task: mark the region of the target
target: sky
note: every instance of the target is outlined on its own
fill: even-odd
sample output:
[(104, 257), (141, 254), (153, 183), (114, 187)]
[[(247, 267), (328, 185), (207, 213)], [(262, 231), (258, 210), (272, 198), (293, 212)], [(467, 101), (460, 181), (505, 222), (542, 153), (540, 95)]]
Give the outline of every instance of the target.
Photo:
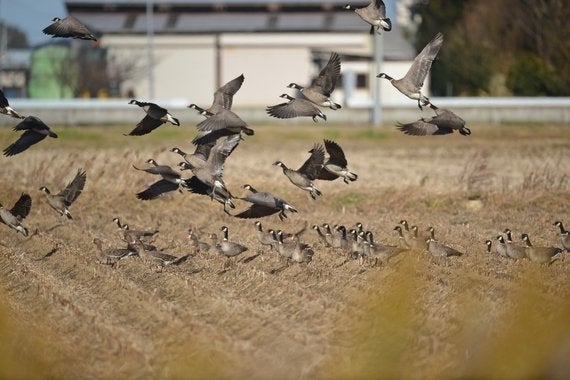
[(50, 37), (43, 34), (42, 29), (49, 25), (54, 17), (59, 17), (64, 18), (67, 14), (64, 4), (64, 0), (0, 0), (0, 18), (7, 21), (8, 24), (16, 26), (27, 34), (28, 40), (31, 46), (48, 41)]

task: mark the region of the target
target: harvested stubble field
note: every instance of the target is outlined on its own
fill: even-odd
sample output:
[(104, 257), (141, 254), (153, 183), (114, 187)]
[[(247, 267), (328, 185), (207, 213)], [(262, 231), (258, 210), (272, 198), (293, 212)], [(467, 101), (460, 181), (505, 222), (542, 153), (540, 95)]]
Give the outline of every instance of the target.
[[(264, 227), (295, 231), (305, 222), (353, 225), (358, 221), (375, 233), (376, 240), (396, 243), (393, 227), (403, 218), (423, 228), (434, 225), (437, 238), (465, 252), (465, 256), (437, 260), (424, 252), (407, 252), (378, 267), (363, 266), (333, 251), (318, 244), (314, 231), (308, 229), (301, 239), (313, 245), (316, 252), (312, 262), (272, 272), (283, 265), (275, 253), (261, 247), (255, 239), (253, 220), (239, 220), (225, 215), (220, 205), (204, 197), (179, 192), (151, 202), (138, 201), (134, 195), (156, 179), (131, 168), (152, 157), (162, 164), (176, 165), (180, 158), (167, 150), (174, 146), (190, 151), (194, 128), (165, 126), (148, 136), (137, 138), (122, 136), (132, 127), (53, 128), (61, 138), (42, 142), (17, 157), (0, 159), (1, 202), (11, 206), (23, 190), (31, 193), (34, 204), (25, 224), (37, 234), (27, 239), (0, 224), (0, 378), (116, 379), (177, 378), (568, 378), (570, 374), (570, 259), (543, 266), (526, 261), (513, 262), (485, 252), (484, 241), (509, 226), (517, 236), (526, 231), (536, 245), (561, 245), (555, 219), (570, 225), (570, 136), (567, 125), (470, 125), (474, 135), (421, 138), (403, 136), (389, 126), (380, 130), (323, 125), (311, 126), (261, 126), (227, 159), (225, 181), (234, 194), (243, 194), (243, 183), (280, 195), (300, 210), (283, 223), (275, 215), (262, 220)], [(324, 138), (335, 139), (346, 151), (350, 168), (359, 174), (359, 180), (347, 186), (340, 181), (317, 183), (324, 195), (316, 201), (292, 185), (272, 163), (278, 159), (297, 169), (314, 143)], [(131, 257), (115, 268), (96, 263), (93, 237), (102, 239), (106, 248), (122, 246), (112, 219), (117, 216), (134, 227), (161, 230), (155, 244), (174, 255), (192, 254), (184, 264), (158, 271)], [(228, 271), (221, 272), (225, 259), (193, 252), (186, 239), (188, 227), (200, 228), (202, 238), (224, 225), (230, 227), (230, 237), (250, 247), (242, 259), (231, 263)], [(67, 222), (48, 207), (38, 187), (62, 188), (80, 167), (87, 169), (87, 187), (70, 210), (76, 219)], [(18, 135), (7, 128), (0, 131), (0, 142), (4, 147)]]

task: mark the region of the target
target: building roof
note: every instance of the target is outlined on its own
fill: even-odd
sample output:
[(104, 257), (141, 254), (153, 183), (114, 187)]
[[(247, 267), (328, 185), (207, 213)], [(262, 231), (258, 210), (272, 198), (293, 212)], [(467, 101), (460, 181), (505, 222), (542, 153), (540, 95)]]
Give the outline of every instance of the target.
[[(251, 33), (255, 32), (274, 33), (301, 32), (368, 33), (370, 27), (353, 12), (342, 9), (347, 0), (153, 0), (153, 30), (156, 35), (172, 35), (232, 33)], [(66, 5), (69, 13), (83, 22), (96, 34), (144, 34), (147, 30), (147, 21), (146, 12), (147, 0), (67, 0)], [(391, 32), (383, 33), (385, 57), (392, 60), (406, 60), (413, 59), (415, 52), (411, 44), (404, 39), (396, 26)], [(355, 6), (366, 6), (369, 0), (355, 0), (349, 2)]]

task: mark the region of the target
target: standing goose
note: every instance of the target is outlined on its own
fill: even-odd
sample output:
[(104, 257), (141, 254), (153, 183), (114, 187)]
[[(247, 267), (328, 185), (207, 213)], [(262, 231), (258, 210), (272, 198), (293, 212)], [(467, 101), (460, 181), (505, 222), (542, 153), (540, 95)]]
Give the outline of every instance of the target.
[(136, 170), (144, 171), (151, 174), (160, 175), (162, 179), (154, 183), (144, 190), (138, 193), (137, 194), (137, 198), (143, 200), (152, 200), (164, 195), (169, 192), (178, 190), (180, 186), (187, 187), (186, 180), (182, 178), (180, 174), (167, 165), (159, 165), (154, 159), (150, 159), (146, 162), (152, 166), (145, 169), (141, 169), (133, 165)]
[(403, 233), (402, 226), (398, 225), (396, 226), (395, 226), (393, 230), (396, 231), (397, 231), (398, 237), (398, 246), (405, 249), (409, 249), (412, 247), (411, 246), (406, 240)]
[(496, 253), (503, 257), (509, 257), (508, 252), (507, 246), (505, 242), (504, 237), (500, 235), (496, 237), (497, 242), (495, 248)]
[(296, 240), (284, 242), (283, 237), (283, 232), (279, 231), (276, 235), (277, 240), (278, 244), (278, 251), (280, 255), (295, 262), (300, 263), (307, 263), (311, 262), (314, 252), (308, 244), (302, 243)]
[(28, 229), (21, 224), (22, 220), (26, 218), (30, 211), (32, 205), (32, 201), (31, 196), (23, 192), (20, 197), (11, 209), (5, 209), (0, 202), (0, 222), (4, 223), (9, 227), (19, 232), (26, 237), (28, 236)]
[(42, 30), (44, 34), (52, 35), (52, 38), (59, 37), (68, 38), (68, 37), (77, 39), (90, 40), (97, 41), (96, 37), (90, 32), (88, 28), (77, 19), (71, 16), (62, 19), (58, 17), (52, 19), (53, 22)]
[(334, 141), (325, 139), (324, 144), (329, 157), (324, 163), (317, 177), (320, 180), (327, 180), (331, 181), (341, 177), (347, 185), (350, 181), (356, 181), (358, 177), (356, 174), (347, 169), (347, 161), (344, 153), (341, 147)]
[(173, 265), (178, 265), (186, 261), (189, 255), (185, 255), (180, 257), (173, 256), (162, 251), (154, 250), (147, 250), (144, 245), (139, 239), (134, 242), (138, 254), (140, 258), (147, 263), (153, 264), (157, 264), (159, 267), (163, 267)]
[(268, 216), (277, 213), (281, 221), (287, 218), (286, 211), (297, 213), (297, 210), (287, 202), (281, 198), (277, 197), (270, 193), (266, 192), (259, 192), (249, 184), (245, 184), (243, 188), (252, 192), (252, 193), (241, 199), (254, 204), (246, 210), (234, 216), (240, 218), (255, 218)]
[(458, 130), (461, 135), (467, 136), (471, 134), (470, 128), (465, 127), (465, 121), (454, 113), (445, 109), (441, 109), (430, 103), (430, 107), (435, 111), (436, 115), (429, 120), (424, 118), (417, 120), (416, 122), (405, 124), (398, 123), (397, 128), (405, 134), (417, 136), (434, 135), (442, 135), (454, 133), (454, 130)]
[(209, 252), (211, 248), (210, 244), (207, 243), (199, 240), (198, 236), (197, 236), (192, 228), (191, 227), (188, 231), (188, 238), (190, 242), (190, 243), (196, 250), (196, 251), (205, 253)]
[(102, 242), (99, 238), (94, 238), (92, 242), (96, 245), (98, 251), (97, 260), (100, 263), (106, 265), (115, 265), (119, 261), (133, 255), (137, 254), (137, 250), (132, 250), (128, 248), (109, 248), (104, 250), (102, 247)]
[(39, 142), (47, 136), (58, 138), (57, 134), (51, 131), (49, 127), (45, 123), (35, 116), (28, 116), (13, 128), (14, 131), (25, 131), (18, 140), (2, 151), (5, 156), (12, 156), (22, 152), (29, 148), (30, 146)]
[(78, 197), (82, 192), (86, 182), (86, 172), (79, 168), (75, 177), (66, 187), (58, 193), (52, 195), (49, 189), (44, 186), (39, 189), (46, 194), (46, 198), (49, 205), (61, 215), (65, 215), (69, 219), (73, 219), (71, 214), (68, 209), (71, 205)]
[(220, 230), (223, 232), (223, 239), (220, 243), (216, 244), (216, 248), (217, 247), (220, 254), (227, 257), (234, 257), (248, 250), (249, 249), (245, 246), (235, 242), (229, 241), (229, 230), (227, 226), (222, 226)]
[(290, 181), (292, 183), (303, 190), (308, 191), (313, 200), (322, 194), (315, 186), (312, 181), (316, 179), (324, 163), (324, 148), (319, 144), (315, 144), (314, 148), (310, 151), (311, 155), (297, 171), (289, 168), (280, 161), (273, 162), (273, 165), (281, 167), (283, 172)]
[(506, 245), (506, 252), (508, 257), (516, 260), (521, 259), (527, 258), (527, 253), (525, 247), (514, 243), (512, 239), (512, 233), (510, 229), (505, 229), (504, 233), (505, 233), (507, 238)]
[(112, 219), (118, 226), (121, 239), (127, 243), (132, 244), (137, 240), (141, 240), (153, 238), (159, 231), (157, 230), (152, 231), (142, 230), (131, 230), (128, 224), (121, 224), (120, 219), (116, 217)]
[[(434, 239), (433, 237), (427, 237), (425, 240), (427, 247), (428, 252), (437, 257), (461, 256), (463, 253)], [(430, 232), (434, 231), (432, 229)]]
[(341, 66), (340, 56), (336, 52), (332, 52), (327, 64), (320, 72), (318, 76), (313, 79), (311, 85), (306, 88), (295, 83), (291, 83), (286, 87), (290, 88), (294, 88), (300, 91), (306, 99), (319, 106), (324, 107), (328, 107), (334, 110), (340, 109), (341, 105), (333, 102), (330, 97), (336, 86), (336, 84), (340, 76)]
[(526, 250), (526, 254), (530, 261), (537, 262), (541, 264), (549, 264), (559, 258), (563, 251), (561, 248), (553, 247), (537, 247), (533, 246), (530, 240), (528, 235), (523, 233), (521, 237), (523, 241), (526, 245), (525, 250)]
[(266, 107), (266, 112), (271, 116), (282, 119), (301, 117), (311, 117), (316, 124), (318, 117), (326, 121), (327, 119), (326, 115), (322, 112), (318, 106), (308, 100), (300, 98), (294, 98), (285, 93), (279, 96), (288, 100), (288, 102)]
[(24, 119), (24, 117), (18, 114), (14, 109), (10, 107), (8, 100), (5, 96), (2, 90), (0, 90), (0, 113), (2, 113), (11, 116), (15, 118)]
[(323, 232), (319, 226), (315, 224), (312, 227), (316, 232), (320, 242), (325, 246), (323, 247), (330, 247), (330, 244), (325, 233)]
[(564, 248), (567, 252), (570, 252), (570, 233), (566, 230), (565, 229), (561, 221), (557, 221), (553, 224), (558, 227), (559, 227), (562, 244)]
[(256, 221), (254, 224), (256, 228), (256, 235), (260, 244), (271, 247), (271, 249), (275, 249), (277, 247), (276, 242), (273, 237), (272, 233), (268, 231), (268, 232), (264, 231), (263, 228), (262, 224), (260, 221)]
[(244, 76), (243, 74), (231, 80), (216, 90), (214, 94), (214, 98), (211, 106), (207, 109), (202, 108), (194, 104), (190, 104), (187, 108), (195, 109), (202, 115), (206, 117), (210, 117), (214, 115), (220, 111), (224, 109), (231, 110), (233, 102), (233, 97), (241, 87), (244, 81)]
[(390, 81), (395, 88), (408, 97), (412, 99), (417, 100), (419, 109), (421, 110), (423, 106), (430, 104), (429, 99), (422, 94), (421, 91), (425, 78), (429, 72), (433, 61), (437, 55), (443, 43), (443, 34), (438, 33), (424, 48), (416, 57), (406, 75), (399, 79), (394, 79), (385, 73), (381, 73), (376, 76), (379, 78), (384, 78)]
[(171, 115), (166, 109), (161, 107), (154, 103), (146, 102), (142, 102), (135, 100), (131, 100), (128, 104), (134, 104), (142, 108), (146, 112), (145, 116), (128, 135), (133, 136), (139, 136), (147, 134), (167, 122), (177, 126), (181, 126), (179, 120)]
[(390, 31), (392, 28), (391, 20), (388, 18), (386, 18), (386, 8), (384, 2), (381, 0), (372, 0), (368, 6), (360, 8), (356, 8), (348, 4), (344, 6), (344, 9), (352, 10), (363, 20), (367, 23), (371, 25), (370, 30), (370, 34), (374, 34), (375, 29), (380, 35), (380, 27), (385, 31)]

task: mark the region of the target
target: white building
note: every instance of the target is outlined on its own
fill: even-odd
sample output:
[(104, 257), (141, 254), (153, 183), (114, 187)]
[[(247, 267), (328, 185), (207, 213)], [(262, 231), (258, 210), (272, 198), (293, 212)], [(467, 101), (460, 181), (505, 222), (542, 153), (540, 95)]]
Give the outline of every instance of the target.
[[(346, 0), (154, 0), (152, 26), (147, 21), (147, 0), (67, 0), (66, 5), (69, 13), (83, 22), (101, 38), (101, 44), (108, 49), (109, 67), (118, 76), (136, 73), (133, 78), (122, 81), (120, 88), (121, 95), (147, 99), (151, 97), (149, 80), (148, 62), (153, 62), (154, 98), (207, 105), (211, 102), (213, 93), (218, 86), (243, 73), (246, 79), (242, 88), (234, 100), (235, 107), (259, 107), (280, 102), (279, 94), (292, 90), (285, 87), (291, 82), (308, 83), (327, 61), (333, 50), (341, 54), (343, 82), (334, 93), (337, 101), (348, 106), (367, 107), (371, 104), (373, 81), (377, 81), (373, 60), (373, 37), (369, 33), (369, 27), (354, 12), (343, 9)], [(395, 26), (393, 30), (382, 34), (384, 58), (382, 70), (395, 77), (404, 75), (416, 53)], [(410, 102), (392, 87), (388, 81), (382, 80), (382, 104), (391, 105)], [(149, 59), (149, 40), (146, 29), (150, 26), (153, 30), (153, 59)], [(368, 2), (359, 0), (351, 4), (364, 7)]]

